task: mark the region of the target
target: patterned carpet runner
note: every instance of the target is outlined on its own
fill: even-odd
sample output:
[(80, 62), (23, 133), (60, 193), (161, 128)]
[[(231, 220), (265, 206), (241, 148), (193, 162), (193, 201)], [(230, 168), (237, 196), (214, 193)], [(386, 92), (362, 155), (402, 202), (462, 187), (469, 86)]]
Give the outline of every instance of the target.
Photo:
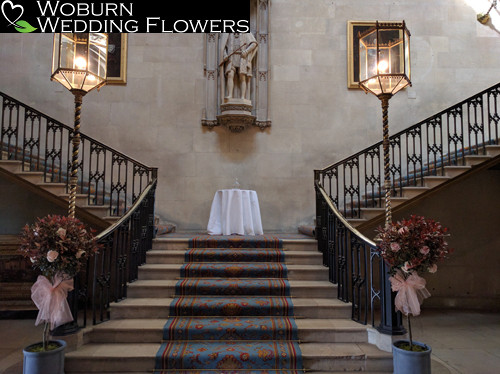
[(268, 236), (249, 237), (229, 236), (201, 236), (190, 240), (189, 247), (185, 255), (185, 263), (181, 269), (181, 277), (176, 286), (176, 295), (170, 307), (170, 316), (164, 327), (163, 342), (157, 354), (155, 373), (242, 374), (297, 374), (302, 373), (302, 362), (297, 335), (297, 329), (293, 316), (293, 308), (281, 240)]

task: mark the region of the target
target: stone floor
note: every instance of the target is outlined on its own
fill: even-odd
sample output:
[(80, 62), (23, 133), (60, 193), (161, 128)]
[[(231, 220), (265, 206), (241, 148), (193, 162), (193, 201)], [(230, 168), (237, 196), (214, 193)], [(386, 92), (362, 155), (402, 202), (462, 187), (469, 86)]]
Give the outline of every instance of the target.
[[(432, 347), (432, 374), (491, 374), (498, 373), (500, 369), (500, 313), (485, 313), (477, 312), (424, 310), (420, 317), (412, 318), (413, 340), (424, 342)], [(1, 319), (0, 324), (0, 373), (9, 374), (22, 374), (22, 348), (41, 339), (42, 326), (34, 327), (34, 319)]]

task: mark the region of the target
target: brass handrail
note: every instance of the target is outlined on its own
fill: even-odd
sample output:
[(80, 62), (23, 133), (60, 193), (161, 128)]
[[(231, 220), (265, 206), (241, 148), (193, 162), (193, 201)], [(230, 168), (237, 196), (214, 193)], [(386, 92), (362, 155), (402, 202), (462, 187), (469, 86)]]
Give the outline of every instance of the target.
[(113, 232), (134, 214), (134, 213), (143, 202), (146, 197), (157, 183), (157, 179), (156, 178), (150, 182), (142, 192), (137, 199), (130, 208), (120, 219), (104, 230), (96, 236), (97, 242)]
[(329, 208), (336, 216), (339, 221), (351, 232), (368, 245), (375, 247), (378, 245), (376, 243), (365, 236), (350, 224), (337, 209), (328, 195), (324, 189), (319, 183), (319, 181), (315, 181), (315, 184), (322, 195), (327, 204)]

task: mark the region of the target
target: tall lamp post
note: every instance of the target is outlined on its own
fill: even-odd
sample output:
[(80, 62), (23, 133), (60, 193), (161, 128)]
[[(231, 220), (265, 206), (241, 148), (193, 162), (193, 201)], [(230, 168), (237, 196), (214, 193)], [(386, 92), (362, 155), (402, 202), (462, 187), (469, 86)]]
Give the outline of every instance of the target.
[(76, 207), (76, 197), (78, 178), (78, 164), (80, 141), (80, 119), (83, 96), (92, 90), (106, 84), (107, 70), (108, 35), (104, 33), (56, 33), (54, 36), (51, 80), (59, 82), (74, 95), (75, 109), (74, 126), (72, 140), (72, 148), (71, 171), (69, 182), (69, 217), (74, 218)]
[(386, 227), (391, 224), (392, 219), (390, 195), (391, 195), (391, 187), (389, 141), (388, 107), (390, 98), (400, 90), (411, 84), (410, 77), (410, 34), (404, 22), (382, 23), (377, 22), (374, 26), (359, 36), (359, 50), (360, 70), (359, 85), (365, 92), (374, 94), (381, 100), (383, 116), (383, 148), (385, 203), (385, 223)]
[[(56, 33), (54, 36), (51, 80), (59, 82), (74, 95), (75, 108), (74, 123), (72, 138), (71, 172), (69, 182), (69, 207), (68, 216), (75, 219), (76, 203), (76, 196), (78, 179), (80, 136), (80, 119), (83, 96), (92, 90), (106, 84), (107, 70), (108, 35), (103, 33)], [(52, 335), (57, 336), (68, 335), (76, 332), (80, 329), (77, 322), (78, 300), (78, 277), (75, 277), (74, 290), (69, 293), (68, 300), (73, 317), (73, 321), (60, 326), (53, 331)]]
[[(382, 104), (383, 134), (384, 189), (385, 193), (385, 228), (389, 227), (392, 221), (391, 202), (391, 195), (392, 191), (390, 169), (391, 164), (390, 155), (388, 112), (389, 101), (392, 96), (402, 89), (411, 84), (410, 77), (410, 34), (404, 22), (377, 23), (359, 36), (359, 54), (360, 70), (359, 85), (366, 93), (370, 92), (379, 98)], [(385, 262), (381, 260), (381, 288), (380, 292), (383, 299), (381, 306), (381, 321), (378, 331), (384, 334), (393, 335), (400, 335), (406, 332), (402, 324), (401, 313), (394, 311), (394, 299), (395, 295), (392, 291)]]

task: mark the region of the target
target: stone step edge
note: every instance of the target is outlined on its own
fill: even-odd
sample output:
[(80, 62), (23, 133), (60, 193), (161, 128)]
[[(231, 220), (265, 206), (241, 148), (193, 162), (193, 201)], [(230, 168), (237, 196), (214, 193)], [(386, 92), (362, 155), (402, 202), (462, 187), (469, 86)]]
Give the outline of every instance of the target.
[[(178, 279), (150, 279), (138, 280), (134, 282), (129, 284), (128, 287), (171, 287), (176, 285), (179, 280), (217, 280), (222, 279), (234, 281), (253, 280), (256, 278), (245, 278), (239, 277), (231, 278), (213, 277), (215, 278), (207, 277), (189, 277), (183, 278), (179, 277)], [(289, 280), (288, 278), (291, 287), (309, 287), (313, 286), (318, 287), (322, 287), (335, 289), (338, 287), (337, 284), (332, 283), (326, 280)], [(273, 280), (287, 280), (286, 278), (260, 278), (258, 279)]]
[[(138, 334), (142, 337), (146, 333), (155, 333), (161, 338), (164, 326), (167, 320), (163, 318), (159, 319), (154, 319), (136, 318), (138, 319), (114, 320), (98, 325), (86, 330), (86, 341), (91, 344), (113, 344), (110, 342), (94, 342), (93, 336), (101, 334), (113, 334), (114, 336), (121, 333)], [(364, 343), (368, 342), (368, 327), (350, 320), (330, 318), (332, 319), (323, 318), (313, 319), (308, 318), (306, 319), (295, 319), (297, 325), (300, 343), (308, 343), (307, 338), (300, 338), (301, 334), (309, 334), (317, 332), (325, 333), (346, 334), (357, 334), (359, 340), (359, 333), (363, 338), (357, 343)], [(337, 338), (335, 342), (325, 341), (325, 343), (333, 343), (354, 342), (352, 341), (344, 341)], [(257, 319), (265, 319), (274, 318), (273, 316), (269, 317), (265, 316), (263, 317), (253, 317)], [(136, 344), (148, 343), (146, 341), (140, 342), (140, 337)], [(200, 318), (210, 318), (206, 316)], [(217, 342), (222, 340), (213, 340)]]
[[(137, 343), (91, 343), (82, 346), (78, 350), (65, 353), (66, 359), (90, 358), (95, 359), (103, 359), (124, 358), (124, 349), (119, 348), (131, 348), (126, 357), (129, 359), (138, 358), (154, 358), (161, 344), (159, 343), (146, 343), (140, 344), (144, 349), (140, 350), (136, 349)], [(339, 358), (357, 359), (364, 358), (387, 358), (392, 360), (392, 354), (387, 352), (381, 351), (374, 346), (368, 343), (337, 343), (333, 345), (338, 348), (327, 351), (323, 349), (316, 349), (320, 346), (330, 346), (333, 344), (315, 343), (299, 343), (304, 357), (304, 349), (306, 352), (305, 358), (313, 357), (318, 359), (325, 358), (331, 359), (336, 357)], [(308, 351), (315, 353), (311, 354)]]
[[(183, 238), (175, 237), (170, 238), (168, 237), (158, 237), (153, 239), (153, 250), (159, 246), (164, 245), (171, 245), (175, 248), (170, 249), (187, 249), (189, 243), (190, 237)], [(281, 239), (283, 244), (283, 249), (287, 251), (287, 247), (291, 247), (299, 245), (317, 245), (317, 240), (313, 238), (299, 238), (295, 239), (291, 238), (287, 238), (285, 239)]]
[[(131, 298), (125, 299), (119, 302), (114, 302), (110, 304), (110, 309), (134, 308), (138, 308), (142, 309), (150, 307), (153, 308), (169, 308), (174, 298), (168, 297), (163, 298)], [(294, 297), (288, 296), (287, 298), (292, 299), (294, 308), (298, 309), (306, 307), (312, 308), (327, 307), (345, 309), (351, 309), (352, 307), (351, 303), (346, 303), (336, 298), (314, 298)], [(194, 298), (198, 296), (187, 295), (189, 296), (184, 296), (184, 299)], [(262, 296), (266, 297), (282, 298), (284, 296)], [(299, 315), (295, 315), (294, 318), (304, 318)], [(250, 298), (246, 296), (241, 296), (241, 298)], [(243, 318), (248, 316), (238, 316)], [(209, 298), (214, 296), (205, 296)], [(228, 296), (219, 296), (223, 298)], [(122, 318), (116, 318), (122, 320)]]
[[(191, 249), (159, 249), (155, 248), (157, 249), (152, 249), (146, 252), (146, 256), (159, 256), (180, 255), (184, 255)], [(314, 252), (310, 250), (300, 250), (286, 249), (282, 249), (285, 254), (289, 256), (297, 256), (301, 255), (306, 256), (316, 255), (321, 256), (322, 254), (320, 251)], [(254, 248), (242, 248), (236, 250), (251, 250)], [(204, 248), (198, 248), (194, 250), (204, 250)], [(225, 251), (230, 252), (226, 249)], [(262, 247), (258, 249), (263, 249)]]

